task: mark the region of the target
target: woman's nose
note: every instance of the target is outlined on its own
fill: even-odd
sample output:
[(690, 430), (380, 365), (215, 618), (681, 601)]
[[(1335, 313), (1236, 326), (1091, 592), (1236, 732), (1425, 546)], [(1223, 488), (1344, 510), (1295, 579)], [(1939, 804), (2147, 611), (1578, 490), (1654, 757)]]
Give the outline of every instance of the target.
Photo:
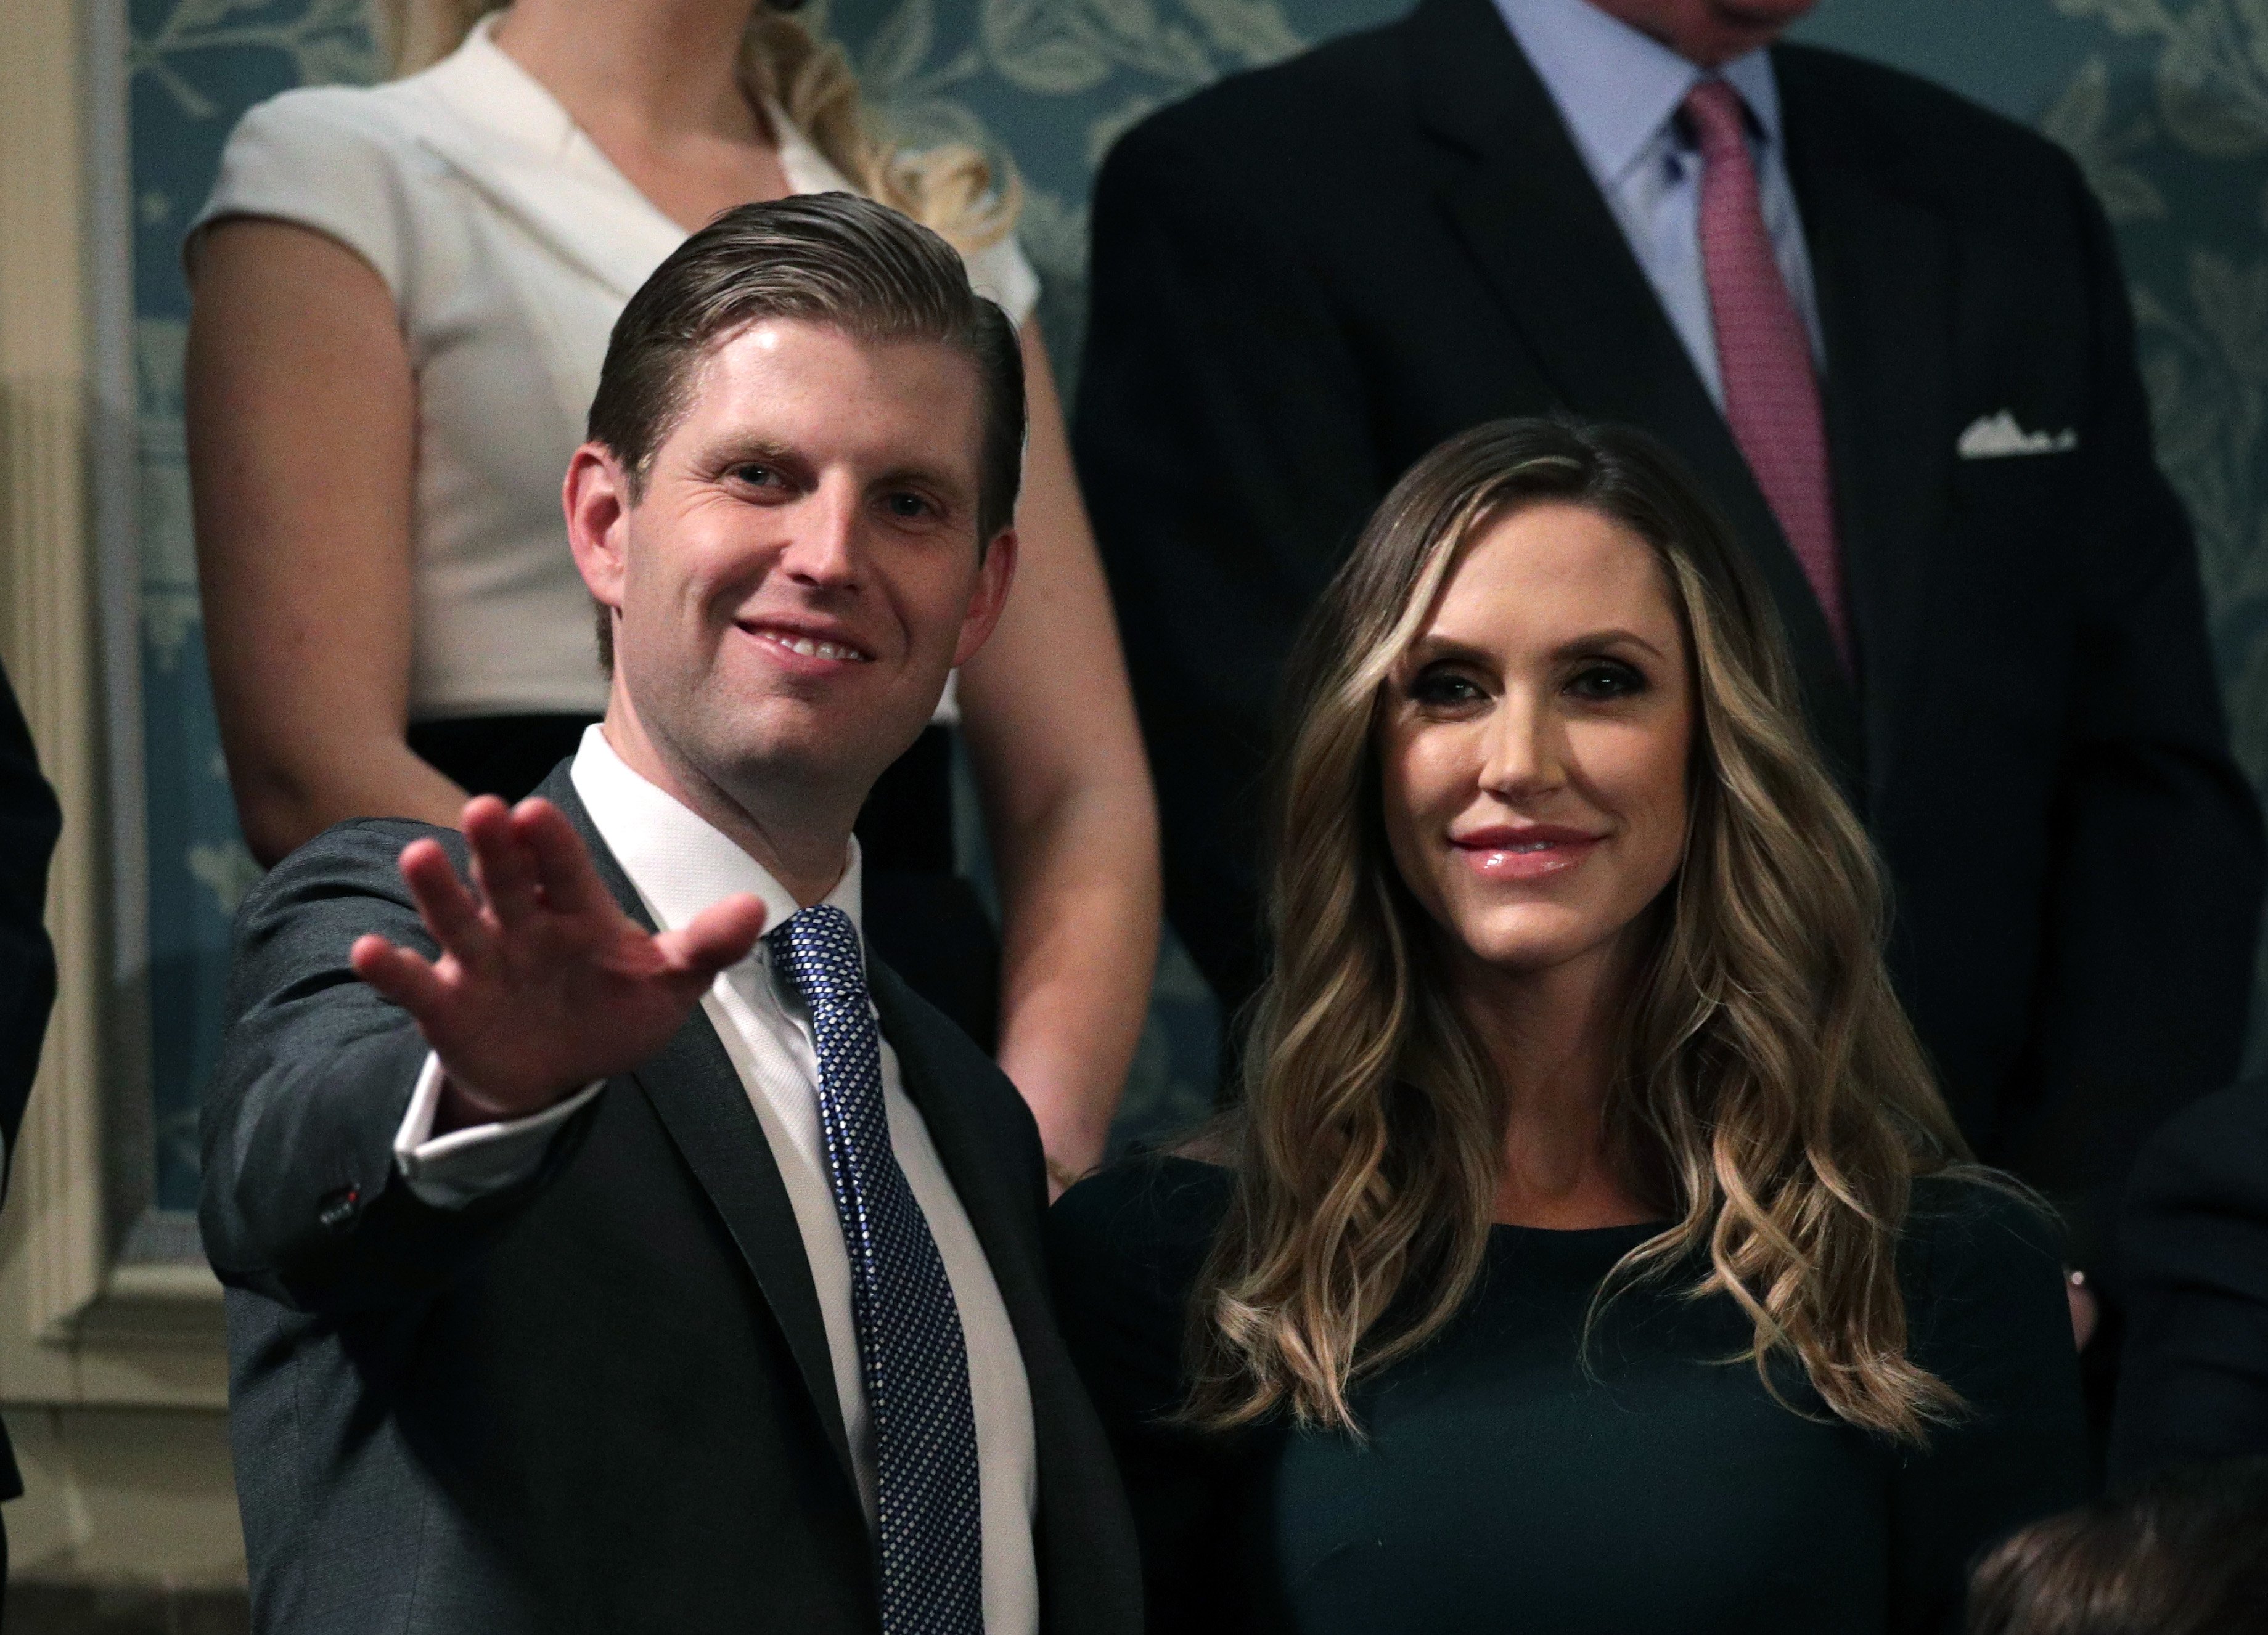
[(1480, 784), (1492, 793), (1513, 798), (1554, 788), (1564, 781), (1565, 744), (1557, 719), (1546, 702), (1528, 688), (1509, 687), (1488, 718), (1484, 730)]

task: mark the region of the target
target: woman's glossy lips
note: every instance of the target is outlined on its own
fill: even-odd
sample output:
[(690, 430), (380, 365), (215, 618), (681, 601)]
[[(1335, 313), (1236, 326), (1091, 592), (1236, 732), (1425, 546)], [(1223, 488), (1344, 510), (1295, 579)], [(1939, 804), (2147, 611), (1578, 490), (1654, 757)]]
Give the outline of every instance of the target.
[(1531, 880), (1547, 877), (1572, 869), (1591, 855), (1604, 837), (1588, 832), (1559, 825), (1498, 826), (1450, 838), (1452, 843), (1476, 874), (1491, 880)]

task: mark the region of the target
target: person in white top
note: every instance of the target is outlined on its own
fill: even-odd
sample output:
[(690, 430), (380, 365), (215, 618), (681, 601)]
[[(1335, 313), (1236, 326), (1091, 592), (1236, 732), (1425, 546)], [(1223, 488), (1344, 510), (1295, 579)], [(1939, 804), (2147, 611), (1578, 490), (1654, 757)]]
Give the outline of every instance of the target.
[(997, 1053), (1039, 1117), (1057, 1185), (1096, 1162), (1142, 1023), (1159, 924), (1154, 808), (1110, 611), (1070, 462), (1035, 304), (1038, 282), (1010, 232), (1014, 207), (968, 150), (908, 156), (871, 134), (846, 68), (790, 18), (745, 0), (524, 0), (486, 18), (462, 0), (399, 0), (389, 10), (404, 61), (431, 65), (384, 86), (289, 92), (245, 115), (188, 246), (195, 297), (188, 374), (190, 454), (210, 658), (224, 744), (247, 844), (270, 863), (335, 821), (380, 814), (452, 822), (468, 792), (521, 796), (574, 745), (605, 701), (586, 595), (565, 544), (559, 492), (622, 304), (689, 231), (734, 202), (835, 190), (865, 192), (939, 230), (1019, 326), (1033, 414), (1019, 530), (1025, 566), (999, 633), (940, 701), (937, 719), (963, 731), (983, 805), (1005, 921), (1000, 949), (954, 866), (945, 736), (931, 732), (886, 779), (863, 822), (875, 941), (917, 986)]
[(579, 573), (609, 622), (610, 691), (603, 723), (519, 806), (476, 796), (453, 827), (384, 818), (340, 825), (292, 854), (252, 892), (239, 920), (231, 1030), (204, 1111), (203, 1242), (230, 1297), (232, 1428), (257, 1629), (330, 1635), (498, 1631), (1134, 1635), (1141, 1627), (1138, 1553), (1108, 1446), (1053, 1326), (1040, 1246), (1045, 1162), (1032, 1116), (998, 1070), (864, 948), (856, 817), (873, 781), (924, 729), (948, 677), (995, 629), (1015, 572), (1023, 374), (1012, 328), (937, 238), (872, 202), (834, 194), (737, 207), (687, 243), (630, 302), (565, 484), (568, 530)]

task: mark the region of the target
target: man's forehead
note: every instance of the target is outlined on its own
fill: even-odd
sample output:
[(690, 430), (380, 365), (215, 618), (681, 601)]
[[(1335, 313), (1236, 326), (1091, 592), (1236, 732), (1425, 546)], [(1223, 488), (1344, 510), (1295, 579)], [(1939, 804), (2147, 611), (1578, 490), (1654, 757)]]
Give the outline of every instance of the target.
[(777, 439), (789, 433), (850, 441), (908, 441), (944, 452), (963, 448), (981, 411), (976, 361), (946, 342), (922, 338), (873, 338), (805, 319), (766, 319), (741, 326), (710, 346), (688, 376), (679, 429), (707, 440), (737, 434)]

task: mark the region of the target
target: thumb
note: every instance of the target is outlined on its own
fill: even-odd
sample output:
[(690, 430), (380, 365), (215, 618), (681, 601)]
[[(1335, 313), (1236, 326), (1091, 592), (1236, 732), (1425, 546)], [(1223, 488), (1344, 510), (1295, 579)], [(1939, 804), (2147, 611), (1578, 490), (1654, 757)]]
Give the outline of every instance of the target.
[(721, 971), (747, 957), (763, 928), (768, 913), (761, 898), (744, 892), (715, 903), (681, 927), (662, 935), (655, 940), (674, 975), (704, 985)]

